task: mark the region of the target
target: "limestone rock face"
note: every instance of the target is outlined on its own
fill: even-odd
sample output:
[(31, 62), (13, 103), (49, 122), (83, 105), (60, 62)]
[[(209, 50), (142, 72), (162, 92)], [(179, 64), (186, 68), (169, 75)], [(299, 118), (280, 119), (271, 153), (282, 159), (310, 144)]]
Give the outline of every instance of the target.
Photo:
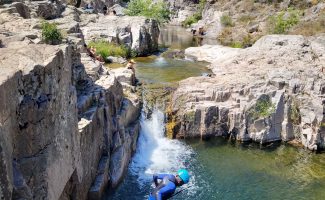
[[(55, 199), (64, 199), (70, 195), (75, 195), (79, 199), (87, 199), (89, 189), (90, 198), (95, 195), (100, 196), (112, 177), (113, 186), (121, 181), (130, 159), (136, 142), (139, 129), (137, 120), (140, 112), (140, 103), (124, 98), (122, 86), (113, 75), (102, 75), (96, 80), (87, 77), (86, 70), (83, 76), (75, 76), (73, 68), (82, 68), (82, 62), (74, 63), (73, 59), (79, 54), (74, 46), (27, 45), (14, 48), (1, 48), (0, 99), (1, 113), (1, 168), (1, 193), (3, 197), (27, 198), (28, 194), (36, 198)], [(115, 134), (123, 134), (121, 141), (112, 140)], [(110, 146), (121, 146), (121, 150), (117, 151)], [(15, 159), (15, 169), (12, 163)], [(11, 55), (18, 55), (17, 59)], [(116, 159), (122, 161), (117, 163)]]
[(222, 28), (223, 28), (220, 20), (222, 15), (223, 15), (223, 12), (220, 11), (214, 6), (207, 4), (203, 10), (202, 13), (202, 19), (200, 20), (196, 23), (191, 26), (191, 29), (195, 29), (198, 33), (200, 28), (203, 28), (205, 32), (205, 37), (213, 38), (215, 39), (217, 34), (218, 35), (221, 32)]
[[(1, 70), (0, 75), (0, 124), (0, 164), (1, 168), (0, 177), (0, 195), (6, 199), (69, 199), (72, 195), (78, 199), (98, 199), (109, 185), (115, 186), (122, 180), (132, 154), (135, 150), (139, 127), (137, 120), (141, 109), (139, 100), (134, 98), (134, 94), (124, 97), (122, 85), (114, 75), (110, 75), (101, 64), (96, 62), (83, 53), (81, 47), (83, 43), (72, 35), (79, 31), (74, 31), (68, 35), (72, 42), (68, 44), (57, 46), (34, 44), (25, 40), (20, 41), (13, 37), (11, 41), (4, 37), (7, 45), (0, 49)], [(121, 140), (114, 140), (115, 134), (120, 134)], [(113, 148), (115, 146), (121, 146), (120, 150)], [(24, 21), (21, 17), (17, 19)]]
[[(101, 18), (97, 15), (88, 15), (84, 17), (82, 10), (63, 5), (61, 1), (54, 3), (47, 1), (32, 1), (9, 4), (0, 8), (0, 141), (0, 198), (5, 199), (72, 199), (100, 199), (106, 187), (116, 186), (123, 178), (132, 154), (135, 150), (139, 129), (138, 119), (141, 108), (141, 103), (136, 94), (131, 78), (135, 78), (131, 69), (122, 74), (111, 73), (99, 62), (88, 56), (84, 47), (85, 41), (81, 27), (95, 22)], [(130, 29), (140, 32), (136, 33), (123, 31), (133, 36), (128, 38), (118, 31), (117, 39), (127, 42), (130, 38), (131, 47), (143, 53), (152, 51), (156, 48), (159, 31), (152, 26), (154, 22), (136, 18), (137, 25), (130, 25)], [(42, 44), (41, 35), (41, 21), (40, 17), (52, 20), (65, 34), (61, 45), (53, 46)], [(123, 25), (125, 30), (129, 30), (127, 25)]]
[(108, 7), (110, 7), (121, 2), (120, 0), (82, 0), (80, 6), (80, 7), (84, 7), (88, 4), (92, 3), (93, 8), (96, 13), (103, 13), (103, 8), (105, 4)]
[(168, 0), (166, 1), (169, 7), (170, 11), (172, 11), (172, 14), (170, 24), (175, 25), (181, 25), (181, 24), (187, 17), (191, 16), (195, 13), (197, 9), (196, 6), (199, 2), (200, 1), (190, 0)]
[(91, 21), (81, 28), (83, 32), (86, 41), (95, 40), (105, 40), (109, 42), (116, 42), (129, 48), (135, 52), (139, 55), (145, 55), (158, 50), (158, 44), (159, 30), (158, 23), (154, 20), (145, 19), (144, 17), (133, 17), (125, 16), (121, 17), (113, 16), (101, 16)]
[[(32, 192), (40, 197), (57, 199), (65, 186), (60, 183), (68, 180), (73, 171), (74, 163), (78, 155), (78, 145), (75, 146), (71, 145), (78, 142), (78, 136), (75, 131), (77, 128), (77, 123), (75, 106), (76, 100), (76, 91), (71, 85), (71, 69), (69, 56), (71, 56), (72, 50), (68, 47), (39, 46), (29, 45), (23, 48), (11, 49), (6, 48), (1, 50), (1, 91), (3, 91), (1, 97), (1, 118), (3, 131), (1, 135), (6, 135), (11, 138), (6, 145), (10, 145), (11, 155), (7, 161), (11, 167), (14, 158), (18, 164), (16, 170), (23, 174), (25, 180), (33, 180), (28, 182), (28, 186)], [(4, 93), (8, 90), (8, 95)], [(42, 185), (46, 182), (47, 186)], [(14, 189), (13, 194), (17, 192)]]
[(279, 140), (289, 141), (294, 139), (310, 149), (315, 150), (320, 147), (324, 147), (324, 139), (325, 135), (324, 122), (324, 55), (325, 46), (324, 38), (305, 38), (301, 36), (269, 35), (261, 38), (250, 48), (238, 50), (220, 46), (205, 46), (194, 48), (190, 48), (185, 51), (186, 56), (195, 57), (199, 60), (205, 60), (211, 62), (210, 68), (216, 76), (212, 77), (201, 77), (191, 78), (181, 81), (178, 88), (173, 97), (172, 113), (175, 126), (173, 128), (175, 137), (207, 137), (217, 135), (227, 135), (242, 141), (247, 141), (251, 140), (263, 143)]

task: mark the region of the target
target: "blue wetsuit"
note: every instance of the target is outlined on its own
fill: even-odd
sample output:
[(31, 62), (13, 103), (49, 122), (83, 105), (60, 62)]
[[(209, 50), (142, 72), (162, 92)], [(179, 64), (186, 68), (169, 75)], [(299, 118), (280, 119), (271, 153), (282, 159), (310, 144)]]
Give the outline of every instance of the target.
[[(176, 189), (176, 179), (174, 175), (170, 174), (154, 174), (153, 177), (156, 187), (152, 193), (149, 198), (149, 200), (164, 200), (172, 196)], [(163, 180), (159, 183), (158, 184), (158, 180)]]

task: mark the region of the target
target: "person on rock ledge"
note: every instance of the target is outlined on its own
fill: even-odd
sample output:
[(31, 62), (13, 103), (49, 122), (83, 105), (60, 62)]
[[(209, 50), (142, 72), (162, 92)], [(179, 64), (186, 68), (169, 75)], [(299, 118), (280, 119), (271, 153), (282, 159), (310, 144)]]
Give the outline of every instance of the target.
[[(178, 169), (177, 175), (167, 174), (154, 174), (153, 176), (153, 180), (155, 184), (156, 187), (150, 195), (148, 200), (165, 200), (172, 197), (176, 189), (176, 187), (181, 186), (188, 183), (190, 178), (188, 171), (184, 169), (180, 169), (179, 171)], [(162, 180), (159, 183), (158, 180)]]
[(135, 64), (136, 62), (132, 59), (127, 63), (126, 67), (127, 69), (131, 69), (134, 74), (135, 72)]

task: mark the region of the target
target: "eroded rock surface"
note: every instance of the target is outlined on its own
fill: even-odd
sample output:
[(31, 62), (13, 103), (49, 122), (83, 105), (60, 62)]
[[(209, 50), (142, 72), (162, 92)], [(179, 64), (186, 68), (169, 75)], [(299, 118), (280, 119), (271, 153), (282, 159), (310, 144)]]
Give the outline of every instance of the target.
[[(102, 195), (105, 188), (115, 186), (122, 180), (131, 157), (135, 149), (139, 128), (138, 118), (140, 113), (141, 103), (134, 91), (135, 87), (128, 84), (130, 80), (118, 80), (118, 76), (111, 73), (100, 63), (89, 57), (85, 52), (83, 34), (80, 28), (82, 11), (69, 6), (62, 11), (60, 5), (48, 2), (32, 2), (28, 4), (16, 3), (0, 10), (0, 39), (1, 43), (0, 54), (0, 181), (0, 198), (8, 199), (99, 199)], [(40, 27), (41, 21), (29, 6), (33, 4), (42, 5), (47, 3), (53, 4), (55, 11), (65, 17), (53, 19), (61, 30), (66, 32), (66, 37), (60, 45), (53, 46), (42, 44)], [(132, 70), (123, 73), (127, 77), (134, 77)], [(52, 14), (49, 11), (43, 14)]]
[(95, 18), (84, 26), (82, 29), (86, 41), (97, 40), (104, 40), (110, 42), (115, 42), (122, 45), (126, 46), (139, 55), (146, 55), (150, 53), (158, 50), (158, 44), (159, 30), (158, 23), (154, 20), (147, 19), (143, 17), (133, 17), (125, 16), (121, 17), (115, 16), (100, 16), (99, 18)]
[(173, 97), (172, 111), (169, 118), (169, 122), (173, 127), (174, 137), (188, 137), (231, 136), (238, 140), (245, 141), (251, 140), (262, 143), (280, 140), (286, 141), (295, 140), (301, 143), (308, 148), (314, 150), (324, 146), (325, 129), (324, 124), (324, 102), (325, 98), (324, 81), (325, 45), (323, 37), (315, 38), (307, 38), (300, 36), (270, 35), (262, 38), (255, 43), (253, 47), (241, 50), (237, 50), (220, 46), (206, 46), (188, 49), (184, 52), (189, 56), (193, 56), (200, 60), (206, 60), (212, 63), (210, 67), (215, 75), (213, 78), (205, 77), (191, 78), (181, 81), (178, 88)]

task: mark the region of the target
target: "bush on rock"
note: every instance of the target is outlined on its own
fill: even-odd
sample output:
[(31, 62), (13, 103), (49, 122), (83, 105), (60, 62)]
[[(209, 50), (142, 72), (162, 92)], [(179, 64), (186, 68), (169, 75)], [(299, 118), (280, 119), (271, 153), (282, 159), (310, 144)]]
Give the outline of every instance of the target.
[(43, 22), (42, 25), (42, 38), (44, 42), (48, 44), (55, 45), (61, 43), (61, 42), (63, 38), (62, 34), (55, 23)]
[(106, 58), (110, 56), (119, 57), (123, 57), (125, 58), (130, 57), (132, 52), (127, 48), (121, 45), (116, 44), (107, 42), (108, 41), (99, 40), (101, 41), (94, 41), (89, 43), (89, 46), (95, 47), (96, 49), (96, 53), (106, 60)]
[(167, 5), (164, 1), (161, 0), (154, 2), (151, 0), (132, 0), (128, 3), (128, 7), (125, 11), (125, 14), (131, 16), (145, 16), (145, 17), (154, 19), (161, 23), (164, 22), (168, 21), (169, 19), (170, 12)]

